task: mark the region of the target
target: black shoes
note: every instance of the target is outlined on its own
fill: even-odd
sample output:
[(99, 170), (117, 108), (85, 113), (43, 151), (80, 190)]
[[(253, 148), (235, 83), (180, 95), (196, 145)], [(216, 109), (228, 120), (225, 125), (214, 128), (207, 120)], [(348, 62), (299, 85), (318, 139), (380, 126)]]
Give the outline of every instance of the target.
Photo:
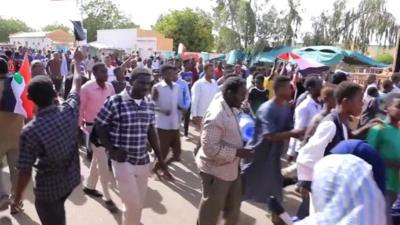
[(100, 198), (104, 195), (102, 194), (98, 191), (94, 189), (90, 189), (85, 187), (83, 190), (84, 193), (92, 197), (96, 198)]

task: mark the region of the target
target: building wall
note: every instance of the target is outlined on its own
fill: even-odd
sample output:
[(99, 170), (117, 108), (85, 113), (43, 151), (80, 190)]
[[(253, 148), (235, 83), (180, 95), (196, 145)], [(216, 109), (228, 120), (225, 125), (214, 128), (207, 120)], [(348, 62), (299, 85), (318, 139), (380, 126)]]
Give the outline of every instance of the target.
[(46, 38), (47, 37), (53, 41), (56, 42), (69, 43), (73, 43), (74, 41), (74, 36), (71, 34), (62, 30), (56, 30), (51, 32), (50, 32), (46, 34)]
[(41, 49), (48, 49), (52, 47), (52, 42), (49, 38), (43, 37), (10, 37), (10, 44), (12, 44), (17, 47), (23, 46), (21, 47), (27, 47), (38, 50)]
[(111, 29), (109, 30), (98, 30), (97, 33), (97, 42), (104, 44), (110, 47), (119, 48), (123, 49), (128, 53), (129, 53), (135, 50), (135, 45), (137, 41), (137, 30), (135, 29)]
[(139, 38), (137, 39), (137, 43), (135, 44), (136, 50), (137, 51), (139, 51), (141, 57), (143, 58), (147, 58), (151, 56), (157, 49), (157, 39), (153, 37), (151, 38)]
[(159, 51), (172, 51), (173, 49), (173, 39), (167, 38), (162, 34), (156, 31), (150, 30), (137, 29), (138, 31), (137, 30), (138, 37), (156, 37), (157, 41), (157, 46), (156, 50)]

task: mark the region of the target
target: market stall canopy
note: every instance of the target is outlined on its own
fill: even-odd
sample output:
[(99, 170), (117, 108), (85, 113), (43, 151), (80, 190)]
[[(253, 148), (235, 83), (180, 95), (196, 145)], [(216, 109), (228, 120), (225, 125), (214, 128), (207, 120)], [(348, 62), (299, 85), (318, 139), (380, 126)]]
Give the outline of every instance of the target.
[(164, 52), (161, 52), (161, 57), (165, 59), (172, 59), (176, 58), (176, 55), (174, 51), (168, 51)]
[(293, 50), (293, 53), (297, 54), (303, 57), (304, 58), (313, 60), (313, 61), (321, 63), (325, 65), (332, 65), (340, 63), (344, 58), (346, 56), (346, 52), (343, 50), (339, 48), (331, 46), (309, 46), (311, 47), (306, 47), (298, 49)]
[(201, 54), (197, 52), (183, 52), (180, 56), (183, 60), (190, 59), (195, 59), (196, 63), (198, 61), (201, 56)]
[(238, 50), (232, 50), (228, 53), (227, 53), (225, 57), (227, 65), (228, 64), (232, 64), (232, 65), (236, 63), (238, 60), (243, 61), (245, 59), (245, 55), (242, 51)]
[(220, 61), (225, 60), (226, 57), (225, 54), (213, 53), (212, 54), (211, 52), (209, 61)]
[(359, 52), (355, 51), (346, 51), (346, 55), (343, 60), (345, 63), (353, 65), (368, 65), (370, 66), (383, 68), (384, 67), (389, 67), (389, 65), (379, 62)]
[(119, 50), (123, 50), (123, 49), (110, 46), (104, 44), (99, 42), (91, 42), (87, 45), (90, 47), (100, 50), (106, 49)]

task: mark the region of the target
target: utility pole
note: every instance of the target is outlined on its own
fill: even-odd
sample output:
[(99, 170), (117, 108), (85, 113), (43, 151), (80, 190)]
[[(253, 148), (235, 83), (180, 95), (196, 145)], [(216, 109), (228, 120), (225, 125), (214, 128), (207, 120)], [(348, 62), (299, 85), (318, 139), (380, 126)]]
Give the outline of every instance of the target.
[(393, 72), (400, 72), (400, 28), (398, 34), (397, 39), (396, 46), (394, 54), (393, 68)]

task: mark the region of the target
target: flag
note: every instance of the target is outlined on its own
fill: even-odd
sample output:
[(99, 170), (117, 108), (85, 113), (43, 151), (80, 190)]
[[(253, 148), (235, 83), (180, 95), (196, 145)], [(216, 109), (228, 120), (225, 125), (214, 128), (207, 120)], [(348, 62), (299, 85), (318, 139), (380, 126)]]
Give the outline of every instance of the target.
[(25, 116), (26, 118), (31, 119), (33, 118), (33, 113), (34, 105), (32, 101), (28, 99), (28, 95), (27, 88), (31, 80), (31, 70), (29, 61), (27, 53), (25, 55), (21, 66), (19, 72), (14, 75), (12, 82), (12, 86), (14, 94), (16, 98), (16, 104), (14, 112)]
[(186, 48), (184, 44), (180, 43), (179, 42), (178, 49), (178, 55), (180, 55), (185, 52), (186, 52)]
[(71, 21), (74, 27), (74, 34), (76, 41), (85, 41), (86, 39), (86, 34), (83, 28), (83, 25), (81, 21)]

